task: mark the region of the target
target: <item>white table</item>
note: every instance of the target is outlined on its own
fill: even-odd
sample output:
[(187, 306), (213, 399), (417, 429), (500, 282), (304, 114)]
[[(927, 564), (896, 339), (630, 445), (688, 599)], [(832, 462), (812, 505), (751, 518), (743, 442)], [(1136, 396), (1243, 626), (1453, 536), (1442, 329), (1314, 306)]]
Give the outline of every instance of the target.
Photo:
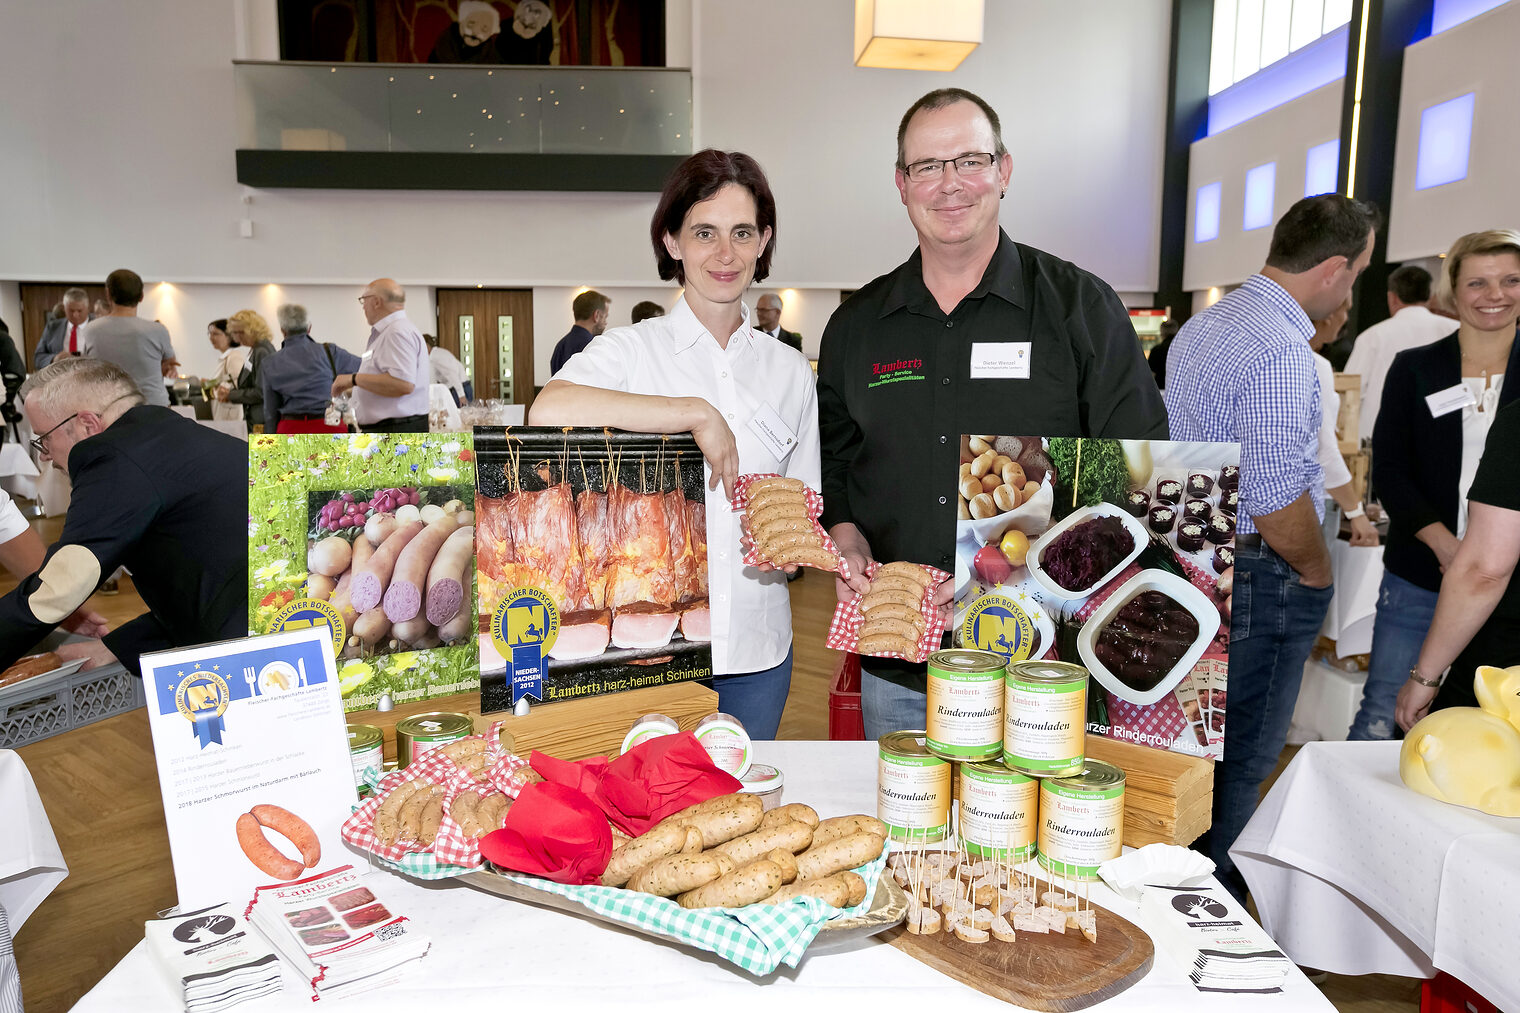
[(19, 1009), (22, 994), (12, 949), (12, 937), (52, 890), (66, 877), (68, 871), (46, 813), (29, 772), (18, 754), (11, 750), (0, 750), (0, 813), (4, 816), (5, 830), (0, 833), (0, 1007)]
[[(696, 1009), (731, 1010), (840, 1010), (843, 1000), (853, 1009), (940, 1009), (1006, 1011), (1016, 1008), (966, 987), (878, 940), (863, 941), (856, 950), (805, 957), (800, 966), (757, 980), (717, 959), (569, 915), (507, 900), (456, 883), (420, 884), (392, 876), (380, 885), (434, 942), (431, 954), (396, 987), (331, 1003), (332, 1010), (402, 1011), (495, 1008), (560, 1010), (668, 1010), (685, 999)], [(780, 766), (787, 779), (783, 801), (808, 801), (824, 816), (875, 810), (876, 744), (867, 742), (758, 742), (757, 761)], [(1158, 950), (1152, 971), (1134, 987), (1095, 1008), (1103, 1010), (1248, 1010), (1257, 1013), (1334, 1009), (1296, 969), (1279, 996), (1222, 996), (1196, 992), (1168, 954)], [(141, 943), (74, 1008), (81, 1013), (176, 1009)], [(285, 995), (248, 1008), (253, 1013), (311, 1010), (307, 992), (287, 974)], [(1092, 899), (1141, 924), (1137, 908), (1097, 885)]]
[(1514, 969), (1520, 923), (1520, 819), (1503, 819), (1434, 800), (1405, 788), (1398, 775), (1399, 742), (1344, 742), (1307, 744), (1277, 782), (1230, 851), (1254, 895), (1263, 925), (1297, 963), (1346, 974), (1381, 973), (1430, 978), (1438, 969), (1451, 974), (1503, 1009), (1520, 1009), (1520, 977)]

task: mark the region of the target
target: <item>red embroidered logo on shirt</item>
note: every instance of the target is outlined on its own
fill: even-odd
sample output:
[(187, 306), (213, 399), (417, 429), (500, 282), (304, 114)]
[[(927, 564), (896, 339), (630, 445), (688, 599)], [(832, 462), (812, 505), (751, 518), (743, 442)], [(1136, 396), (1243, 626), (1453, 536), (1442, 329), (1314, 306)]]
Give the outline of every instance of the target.
[(894, 361), (873, 363), (872, 368), (872, 378), (867, 384), (868, 389), (891, 383), (906, 381), (920, 381), (925, 379), (922, 359), (900, 359)]

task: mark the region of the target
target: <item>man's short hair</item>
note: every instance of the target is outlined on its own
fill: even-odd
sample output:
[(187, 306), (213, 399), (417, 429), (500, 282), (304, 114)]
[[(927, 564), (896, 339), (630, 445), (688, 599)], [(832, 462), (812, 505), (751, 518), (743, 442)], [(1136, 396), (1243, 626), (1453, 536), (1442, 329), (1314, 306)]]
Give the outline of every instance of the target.
[(430, 349), (438, 347), (439, 344), (437, 336), (432, 334), (424, 334), (423, 336), (425, 343)]
[(31, 395), (35, 395), (39, 406), (52, 417), (79, 411), (103, 412), (116, 403), (125, 402), (129, 407), (145, 401), (138, 384), (120, 367), (104, 359), (74, 356), (55, 361), (29, 376), (19, 389), (18, 396), (23, 402)]
[(371, 286), (376, 294), (388, 305), (405, 305), (406, 296), (404, 287), (399, 283), (389, 279), (379, 279)]
[(573, 315), (575, 320), (588, 320), (598, 311), (607, 309), (612, 300), (607, 296), (593, 289), (588, 289), (575, 297), (572, 304)]
[(1303, 273), (1334, 257), (1342, 256), (1350, 263), (1359, 257), (1369, 241), (1369, 234), (1381, 225), (1381, 215), (1375, 204), (1332, 193), (1328, 193), (1301, 199), (1292, 205), (1275, 226), (1266, 265), (1290, 274)]
[(709, 148), (692, 155), (680, 164), (667, 179), (651, 222), (651, 237), (659, 276), (663, 281), (676, 280), (684, 285), (684, 265), (671, 255), (664, 245), (664, 235), (679, 235), (687, 213), (696, 204), (710, 199), (730, 183), (742, 187), (750, 193), (756, 205), (756, 225), (762, 235), (769, 229), (772, 237), (756, 260), (752, 282), (758, 284), (767, 277), (777, 243), (776, 213), (774, 196), (763, 171), (755, 158), (741, 152), (724, 152)]
[(1459, 238), (1448, 251), (1442, 263), (1442, 270), (1436, 293), (1437, 303), (1454, 313), (1457, 307), (1454, 294), (1462, 262), (1468, 257), (1509, 253), (1520, 258), (1520, 229), (1495, 229), (1467, 234)]
[(130, 269), (117, 269), (108, 275), (105, 282), (107, 296), (114, 305), (127, 307), (136, 306), (141, 303), (143, 296), (143, 283), (141, 277)]
[(636, 303), (631, 309), (631, 322), (636, 325), (644, 320), (665, 315), (665, 310), (658, 302), (646, 300)]
[(1387, 288), (1403, 304), (1424, 304), (1430, 299), (1431, 293), (1432, 277), (1427, 271), (1416, 265), (1404, 265), (1393, 271), (1388, 277)]
[(71, 287), (65, 291), (60, 302), (59, 306), (66, 306), (69, 304), (83, 304), (88, 306), (89, 302), (89, 297), (87, 292), (83, 288), (75, 287)]
[(276, 314), (278, 325), (283, 333), (296, 333), (308, 331), (310, 326), (307, 309), (303, 305), (287, 303), (277, 307)]
[(960, 101), (972, 102), (979, 107), (988, 120), (993, 132), (995, 144), (994, 156), (1000, 158), (1008, 153), (1002, 138), (999, 117), (990, 105), (978, 95), (961, 88), (950, 87), (933, 90), (917, 100), (901, 118), (897, 134), (897, 168), (906, 168), (904, 144), (906, 132), (913, 117), (921, 111), (931, 111), (946, 107)]

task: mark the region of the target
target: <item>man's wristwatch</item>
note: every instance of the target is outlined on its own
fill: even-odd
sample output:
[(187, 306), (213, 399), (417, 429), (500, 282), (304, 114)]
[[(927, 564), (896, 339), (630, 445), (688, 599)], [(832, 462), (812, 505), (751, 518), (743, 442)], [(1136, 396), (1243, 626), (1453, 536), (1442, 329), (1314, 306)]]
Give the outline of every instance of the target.
[(1409, 674), (1409, 679), (1423, 686), (1430, 688), (1440, 688), (1444, 682), (1443, 677), (1439, 676), (1433, 680), (1428, 680), (1424, 678), (1419, 674), (1417, 665), (1411, 667)]
[(356, 389), (357, 385), (357, 372), (351, 374), (351, 387)]

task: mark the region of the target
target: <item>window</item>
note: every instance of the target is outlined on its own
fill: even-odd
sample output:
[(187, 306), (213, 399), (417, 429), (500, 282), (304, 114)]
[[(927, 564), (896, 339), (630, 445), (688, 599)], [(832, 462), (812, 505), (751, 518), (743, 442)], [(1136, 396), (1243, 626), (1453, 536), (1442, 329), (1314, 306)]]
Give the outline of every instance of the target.
[(1421, 113), (1415, 184), (1417, 191), (1465, 179), (1467, 175), (1475, 104), (1475, 93), (1469, 93), (1426, 108)]
[(1270, 162), (1247, 170), (1245, 181), (1245, 194), (1242, 224), (1243, 232), (1270, 226), (1274, 220), (1275, 198), (1275, 162)]
[(1200, 185), (1196, 193), (1194, 242), (1201, 243), (1211, 241), (1217, 238), (1219, 234), (1222, 182), (1217, 181)]
[(1309, 149), (1306, 156), (1304, 197), (1308, 197), (1337, 191), (1340, 143), (1338, 138), (1314, 146)]
[(1215, 0), (1208, 93), (1214, 95), (1348, 23), (1352, 12), (1352, 0)]

